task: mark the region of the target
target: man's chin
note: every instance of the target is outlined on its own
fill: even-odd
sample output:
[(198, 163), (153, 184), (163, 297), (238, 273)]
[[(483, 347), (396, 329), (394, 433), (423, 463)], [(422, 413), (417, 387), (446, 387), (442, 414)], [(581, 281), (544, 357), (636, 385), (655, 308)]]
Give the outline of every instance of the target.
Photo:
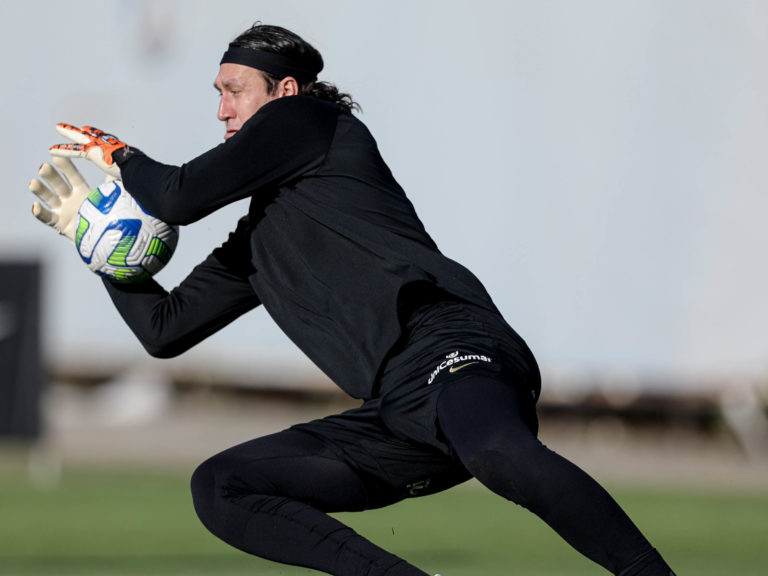
[(224, 140), (227, 140), (233, 136), (237, 133), (237, 130), (230, 130), (225, 133)]

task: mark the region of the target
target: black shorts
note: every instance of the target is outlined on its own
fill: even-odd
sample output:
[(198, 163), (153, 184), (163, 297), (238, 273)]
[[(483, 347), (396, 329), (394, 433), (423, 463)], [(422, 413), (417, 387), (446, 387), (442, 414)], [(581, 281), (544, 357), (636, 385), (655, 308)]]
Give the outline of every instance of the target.
[(413, 315), (407, 326), (406, 335), (390, 356), (379, 380), (378, 395), (350, 411), (292, 427), (320, 438), (328, 450), (348, 464), (378, 490), (371, 491), (381, 495), (382, 502), (369, 503), (371, 507), (386, 505), (405, 497), (427, 494), (448, 488), (470, 477), (441, 433), (437, 416), (437, 403), (441, 390), (455, 382), (473, 378), (500, 380), (513, 387), (525, 408), (523, 416), (530, 428), (537, 428), (535, 405), (540, 389), (540, 375), (535, 359), (523, 341), (498, 314), (469, 304), (449, 301), (431, 305)]
[(430, 306), (414, 315), (407, 326), (407, 336), (390, 358), (380, 378), (381, 418), (390, 431), (401, 438), (432, 446), (448, 455), (453, 453), (440, 433), (437, 418), (437, 403), (441, 390), (452, 383), (469, 379), (491, 379), (503, 381), (515, 389), (526, 409), (525, 417), (529, 426), (537, 428), (535, 409), (541, 386), (541, 378), (535, 358), (523, 340), (504, 320), (498, 313), (470, 304), (453, 301), (445, 301)]

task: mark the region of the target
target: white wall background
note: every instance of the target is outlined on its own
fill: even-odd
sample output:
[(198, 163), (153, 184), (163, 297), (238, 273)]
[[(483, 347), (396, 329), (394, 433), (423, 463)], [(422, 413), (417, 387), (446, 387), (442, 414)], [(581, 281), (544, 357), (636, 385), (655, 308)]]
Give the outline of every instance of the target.
[[(0, 50), (3, 73), (0, 113), (3, 141), (0, 157), (0, 259), (35, 258), (45, 262), (45, 351), (52, 362), (145, 361), (144, 353), (112, 307), (99, 281), (81, 264), (72, 246), (32, 218), (27, 184), (59, 138), (53, 126), (60, 121), (99, 126), (166, 163), (182, 163), (220, 142), (223, 131), (215, 117), (217, 98), (212, 85), (226, 43), (256, 20), (283, 25), (301, 34), (323, 53), (327, 67), (321, 76), (354, 95), (387, 160), (444, 253), (468, 266), (482, 279), (509, 320), (531, 345), (546, 373), (618, 372), (642, 377), (683, 378), (761, 375), (768, 366), (768, 272), (766, 264), (768, 197), (768, 2), (757, 0), (538, 1), (323, 1), (84, 0), (76, 3), (32, 0), (0, 3)], [(179, 360), (186, 365), (258, 371), (311, 368), (261, 310), (244, 317)], [(236, 204), (183, 231), (178, 253), (157, 279), (169, 288), (224, 238), (245, 207)], [(95, 187), (101, 174), (80, 164)]]

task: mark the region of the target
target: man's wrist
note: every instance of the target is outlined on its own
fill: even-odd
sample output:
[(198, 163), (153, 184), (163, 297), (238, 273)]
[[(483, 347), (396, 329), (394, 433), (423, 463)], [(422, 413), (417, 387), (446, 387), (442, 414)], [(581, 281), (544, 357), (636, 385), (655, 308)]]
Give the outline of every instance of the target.
[(138, 156), (143, 156), (145, 155), (142, 151), (137, 148), (127, 145), (126, 146), (118, 149), (112, 152), (112, 159), (117, 165), (121, 167), (132, 158)]

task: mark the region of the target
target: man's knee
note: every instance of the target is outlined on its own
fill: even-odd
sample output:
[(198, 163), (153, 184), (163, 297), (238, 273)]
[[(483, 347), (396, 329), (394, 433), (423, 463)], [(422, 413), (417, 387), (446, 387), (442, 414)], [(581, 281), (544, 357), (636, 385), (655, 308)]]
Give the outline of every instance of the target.
[(194, 508), (199, 518), (208, 529), (213, 531), (213, 525), (218, 521), (228, 505), (244, 497), (252, 498), (259, 495), (266, 496), (275, 495), (276, 486), (280, 486), (280, 482), (270, 474), (270, 468), (275, 467), (274, 460), (270, 466), (258, 464), (258, 460), (254, 455), (251, 462), (246, 462), (245, 458), (233, 448), (210, 457), (198, 466), (192, 474), (190, 485)]
[(522, 478), (521, 469), (512, 462), (507, 454), (494, 450), (481, 450), (465, 459), (465, 466), (474, 477), (482, 484), (497, 494), (511, 501), (521, 505), (525, 505), (526, 499), (526, 488), (527, 482)]
[(205, 461), (196, 468), (191, 477), (190, 486), (194, 508), (199, 518), (204, 525), (209, 527), (213, 520), (214, 514), (216, 490), (216, 475), (215, 466), (213, 462), (215, 457)]
[(521, 438), (507, 449), (499, 449), (499, 447), (486, 447), (464, 457), (464, 465), (476, 479), (494, 492), (515, 503), (528, 508), (532, 501), (536, 500), (545, 471), (549, 451), (536, 438)]

